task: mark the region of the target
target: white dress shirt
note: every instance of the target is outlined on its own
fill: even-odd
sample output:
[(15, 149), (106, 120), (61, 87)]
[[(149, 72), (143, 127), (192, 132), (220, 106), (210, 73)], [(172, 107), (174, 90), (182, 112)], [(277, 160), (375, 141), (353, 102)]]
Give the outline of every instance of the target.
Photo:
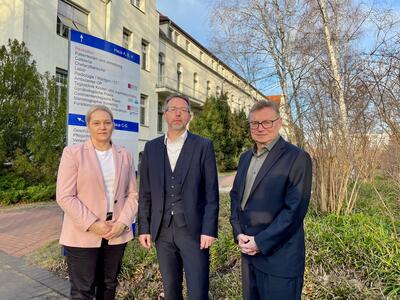
[(114, 202), (113, 200), (114, 188), (115, 170), (113, 158), (112, 148), (105, 151), (100, 151), (95, 149), (98, 160), (100, 164), (101, 171), (102, 173), (106, 191), (107, 207), (108, 208), (107, 212), (113, 212), (113, 208)]
[(183, 146), (188, 134), (187, 130), (185, 130), (184, 133), (173, 141), (171, 141), (168, 137), (166, 133), (164, 139), (164, 144), (165, 144), (167, 148), (167, 152), (170, 164), (172, 171), (174, 171), (176, 164)]

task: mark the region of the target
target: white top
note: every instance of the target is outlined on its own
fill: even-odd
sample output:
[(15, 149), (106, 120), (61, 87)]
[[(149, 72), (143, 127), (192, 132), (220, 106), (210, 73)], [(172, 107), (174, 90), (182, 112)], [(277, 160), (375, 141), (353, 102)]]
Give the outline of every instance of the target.
[(173, 141), (169, 140), (167, 134), (166, 134), (164, 138), (164, 144), (165, 144), (167, 148), (167, 152), (170, 164), (172, 171), (174, 171), (176, 164), (183, 146), (188, 134), (187, 130), (185, 130), (184, 133)]
[(99, 161), (102, 174), (106, 191), (107, 208), (108, 208), (107, 212), (113, 212), (113, 208), (114, 202), (113, 200), (114, 190), (115, 168), (113, 158), (112, 147), (108, 150), (104, 151), (100, 151), (95, 149), (98, 160)]

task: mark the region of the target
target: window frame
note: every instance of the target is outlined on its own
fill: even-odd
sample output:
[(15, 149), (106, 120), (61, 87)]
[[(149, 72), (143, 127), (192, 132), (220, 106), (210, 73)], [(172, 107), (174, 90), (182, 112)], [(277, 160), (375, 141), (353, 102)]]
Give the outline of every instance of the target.
[[(148, 115), (147, 117), (148, 109), (148, 103), (149, 103), (148, 99), (149, 99), (148, 95), (140, 93), (140, 101), (139, 105), (140, 113), (139, 122), (141, 126), (148, 126)], [(143, 99), (143, 104), (142, 102)]]
[[(55, 78), (56, 90), (57, 102), (60, 103), (61, 101), (61, 97), (62, 89), (67, 88), (68, 82), (68, 71), (64, 69), (57, 67), (56, 66)], [(62, 81), (59, 79), (63, 79)]]
[(150, 45), (150, 43), (144, 39), (142, 39), (141, 42), (141, 69), (144, 70), (148, 71), (150, 70), (149, 65)]
[(130, 4), (138, 9), (143, 12), (145, 12), (145, 0), (130, 0)]
[[(56, 31), (57, 35), (69, 39), (69, 29), (73, 29), (85, 33), (89, 33), (89, 16), (90, 12), (74, 3), (68, 0), (58, 0), (57, 4), (57, 12)], [(83, 18), (74, 17), (79, 15)], [(86, 21), (84, 25), (82, 22), (82, 20)]]
[[(130, 49), (132, 37), (132, 32), (128, 29), (125, 27), (123, 27), (122, 38), (122, 47), (126, 49)], [(125, 35), (128, 38), (126, 39), (125, 40)], [(127, 46), (126, 48), (125, 46), (125, 42)]]

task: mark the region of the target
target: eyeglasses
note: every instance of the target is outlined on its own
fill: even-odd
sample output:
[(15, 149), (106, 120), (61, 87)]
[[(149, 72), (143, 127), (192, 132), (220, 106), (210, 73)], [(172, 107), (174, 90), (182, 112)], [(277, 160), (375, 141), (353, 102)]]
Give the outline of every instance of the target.
[(167, 107), (165, 111), (168, 112), (176, 113), (177, 112), (184, 113), (188, 113), (190, 112), (189, 108), (183, 107), (180, 108), (176, 107)]
[(274, 122), (280, 119), (280, 117), (279, 117), (274, 120), (265, 120), (260, 122), (256, 121), (250, 121), (249, 124), (251, 129), (258, 129), (260, 124), (264, 129), (268, 129), (273, 127)]

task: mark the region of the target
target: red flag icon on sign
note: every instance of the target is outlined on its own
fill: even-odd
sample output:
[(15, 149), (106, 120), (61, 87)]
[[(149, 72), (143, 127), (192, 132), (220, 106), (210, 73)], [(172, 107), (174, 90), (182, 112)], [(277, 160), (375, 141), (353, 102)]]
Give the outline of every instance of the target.
[(133, 89), (134, 87), (134, 85), (130, 83), (128, 83), (128, 87), (129, 89)]
[(128, 104), (127, 106), (127, 110), (132, 110), (133, 107), (131, 107), (133, 106)]

